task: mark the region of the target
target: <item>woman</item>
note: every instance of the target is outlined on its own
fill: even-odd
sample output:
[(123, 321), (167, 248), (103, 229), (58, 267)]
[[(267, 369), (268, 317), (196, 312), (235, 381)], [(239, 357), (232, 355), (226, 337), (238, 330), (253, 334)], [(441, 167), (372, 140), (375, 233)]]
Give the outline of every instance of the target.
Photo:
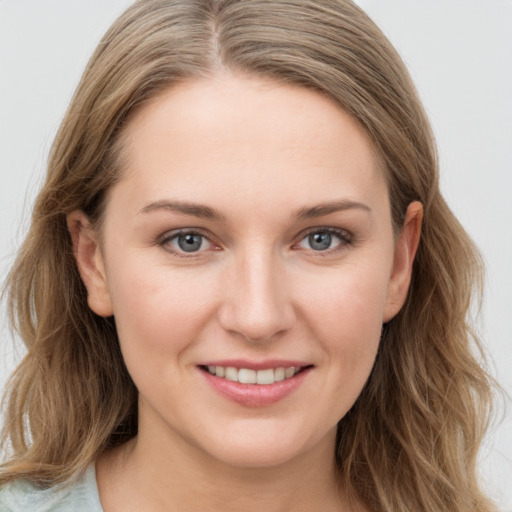
[(109, 30), (90, 61), (53, 145), (47, 180), (35, 205), (32, 227), (8, 282), (12, 317), (29, 350), (10, 384), (4, 440), (12, 444), (12, 457), (2, 466), (0, 504), (7, 510), (226, 510), (493, 510), (477, 486), (475, 460), (490, 408), (490, 380), (470, 352), (477, 343), (465, 319), (481, 267), (473, 245), (439, 194), (435, 149), (428, 122), (401, 60), (383, 35), (358, 7), (347, 1), (192, 1), (146, 0), (135, 3)]

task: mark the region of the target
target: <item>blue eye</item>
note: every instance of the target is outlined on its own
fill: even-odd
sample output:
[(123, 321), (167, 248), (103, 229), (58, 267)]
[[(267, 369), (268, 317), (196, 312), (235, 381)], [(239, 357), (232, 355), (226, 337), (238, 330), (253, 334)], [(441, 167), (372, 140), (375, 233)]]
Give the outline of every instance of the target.
[(348, 237), (344, 232), (330, 228), (331, 229), (319, 229), (312, 231), (302, 239), (298, 245), (302, 248), (309, 249), (319, 252), (337, 248), (339, 246), (345, 243), (349, 243), (350, 241)]
[(320, 232), (308, 235), (308, 242), (310, 246), (313, 250), (320, 251), (328, 249), (331, 247), (332, 239), (333, 238), (331, 234), (327, 232)]
[(170, 245), (175, 252), (193, 253), (203, 251), (211, 247), (211, 242), (203, 235), (193, 232), (185, 232), (176, 234), (164, 240), (164, 244)]

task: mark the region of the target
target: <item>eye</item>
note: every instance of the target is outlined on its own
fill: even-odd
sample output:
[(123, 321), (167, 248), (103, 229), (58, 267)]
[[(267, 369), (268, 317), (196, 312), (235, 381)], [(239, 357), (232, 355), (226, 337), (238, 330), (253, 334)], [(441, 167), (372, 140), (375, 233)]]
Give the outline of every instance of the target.
[(317, 228), (313, 231), (311, 231), (299, 242), (298, 246), (305, 249), (310, 249), (319, 252), (335, 249), (344, 244), (350, 243), (350, 239), (348, 234), (342, 230), (331, 228)]
[(187, 232), (181, 232), (172, 234), (161, 241), (161, 245), (168, 248), (172, 251), (178, 253), (195, 253), (204, 251), (210, 249), (213, 244), (203, 234), (191, 231)]

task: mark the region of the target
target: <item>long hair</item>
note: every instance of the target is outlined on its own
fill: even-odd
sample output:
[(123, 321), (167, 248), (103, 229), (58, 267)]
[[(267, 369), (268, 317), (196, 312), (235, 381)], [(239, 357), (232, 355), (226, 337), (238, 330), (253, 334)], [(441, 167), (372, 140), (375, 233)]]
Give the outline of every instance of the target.
[(65, 216), (81, 208), (98, 227), (101, 223), (108, 191), (121, 176), (123, 129), (140, 106), (177, 83), (205, 77), (224, 70), (310, 88), (332, 99), (357, 121), (369, 137), (383, 165), (389, 190), (394, 228), (398, 233), (408, 204), (416, 199), (424, 205), (424, 224), (407, 301), (397, 316), (384, 326), (380, 347), (371, 376), (353, 407), (339, 423), (335, 456), (341, 485), (361, 496), (375, 511), (487, 511), (493, 509), (479, 489), (476, 474), (476, 456), (490, 415), (492, 380), (481, 365), (481, 346), (467, 321), (472, 297), (481, 290), (481, 263), (477, 250), (442, 198), (439, 189), (436, 150), (430, 126), (407, 71), (397, 52), (366, 14), (349, 0), (139, 0), (114, 23), (92, 56), (51, 148), (45, 183), (35, 203), (31, 227), (7, 282), (10, 319), (27, 347), (27, 354), (11, 378), (7, 392), (3, 442), (10, 447), (11, 457), (0, 468), (0, 482), (23, 477), (48, 486), (80, 474), (100, 453), (137, 435), (137, 391), (123, 363), (113, 319), (96, 316), (87, 306), (87, 296), (74, 260)]

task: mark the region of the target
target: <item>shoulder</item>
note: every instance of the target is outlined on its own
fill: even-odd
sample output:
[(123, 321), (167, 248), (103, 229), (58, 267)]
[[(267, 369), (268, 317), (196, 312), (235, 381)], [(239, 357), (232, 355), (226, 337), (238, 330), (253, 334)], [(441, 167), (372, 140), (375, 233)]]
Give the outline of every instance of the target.
[(17, 480), (3, 486), (0, 490), (0, 511), (5, 512), (102, 512), (102, 508), (99, 500), (94, 465), (91, 465), (83, 476), (73, 483), (66, 483), (47, 489), (40, 489), (29, 482), (22, 480)]

